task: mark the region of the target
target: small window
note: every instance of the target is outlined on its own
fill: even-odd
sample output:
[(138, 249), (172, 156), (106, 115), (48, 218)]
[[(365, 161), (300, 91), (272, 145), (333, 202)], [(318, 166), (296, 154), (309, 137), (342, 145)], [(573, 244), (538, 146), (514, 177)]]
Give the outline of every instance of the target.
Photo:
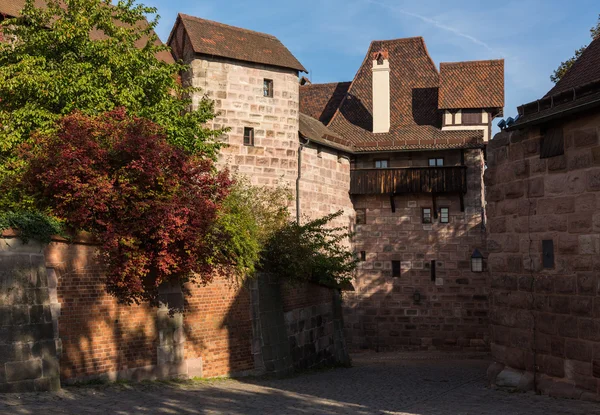
[(562, 128), (549, 128), (541, 131), (542, 136), (541, 141), (540, 158), (548, 158), (565, 154), (564, 153), (564, 136)]
[(395, 260), (393, 260), (392, 263), (392, 277), (400, 277), (401, 275), (401, 261)]
[(366, 251), (360, 251), (360, 261), (366, 261)]
[(264, 79), (263, 84), (263, 93), (264, 97), (273, 97), (273, 80), (269, 79)]
[(431, 208), (422, 208), (422, 223), (428, 224), (432, 223), (431, 212)]
[(364, 209), (356, 209), (356, 224), (366, 224), (366, 210)]
[(481, 110), (470, 109), (466, 109), (461, 111), (462, 113), (462, 124), (469, 125), (475, 125), (482, 124), (482, 114)]
[(430, 158), (429, 161), (429, 166), (432, 167), (440, 167), (444, 165), (444, 159), (442, 158)]
[(254, 146), (254, 128), (249, 127), (245, 127), (244, 130), (244, 145), (247, 146)]
[(444, 207), (440, 208), (440, 223), (449, 223), (449, 208), (447, 207)]
[(388, 168), (389, 163), (387, 159), (374, 160), (375, 168)]

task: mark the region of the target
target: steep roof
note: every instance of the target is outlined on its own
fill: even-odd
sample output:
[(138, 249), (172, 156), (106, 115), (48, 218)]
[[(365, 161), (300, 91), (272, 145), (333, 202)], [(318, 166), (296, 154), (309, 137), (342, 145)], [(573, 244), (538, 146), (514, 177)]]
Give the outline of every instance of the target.
[(300, 86), (300, 112), (320, 121), (325, 124), (329, 123), (334, 114), (348, 90), (350, 86), (351, 82), (338, 82), (340, 83), (310, 84)]
[(321, 122), (305, 114), (301, 113), (299, 115), (299, 131), (302, 136), (317, 143), (324, 144), (328, 146), (349, 152), (353, 152), (352, 144), (343, 139), (343, 138), (333, 131), (329, 129)]
[[(373, 149), (431, 149), (478, 145), (482, 142), (482, 131), (441, 131), (442, 113), (438, 108), (439, 74), (427, 51), (424, 41), (421, 37), (372, 42), (365, 58), (340, 105), (329, 123), (328, 127), (353, 144), (357, 150), (362, 147)], [(372, 56), (378, 52), (388, 52), (390, 68), (390, 133), (372, 133), (373, 120), (372, 113)]]
[(485, 61), (476, 61), (445, 63), (440, 64), (439, 108), (444, 109), (479, 108), (504, 108), (504, 60), (487, 60)]
[(600, 107), (600, 38), (597, 38), (590, 44), (557, 84), (541, 99), (522, 105), (518, 107), (519, 119), (507, 129), (511, 130), (521, 128), (528, 125), (542, 124), (553, 119)]
[(547, 97), (597, 80), (600, 80), (600, 37), (594, 40), (584, 51), (572, 66), (545, 96)]
[[(18, 17), (25, 4), (25, 0), (0, 0), (0, 15), (11, 17)], [(175, 63), (174, 59), (169, 51), (165, 50), (158, 53), (156, 56), (159, 60), (169, 63)], [(100, 40), (105, 38), (105, 34), (100, 30), (93, 30), (90, 34), (90, 38), (93, 40)], [(136, 47), (143, 48), (147, 43), (147, 38), (141, 38), (136, 43)], [(35, 0), (36, 7), (45, 7), (47, 1), (41, 0)], [(145, 20), (139, 23), (141, 26), (145, 26), (149, 23)], [(159, 38), (158, 38), (157, 44), (163, 45)], [(120, 22), (116, 23), (120, 25)]]
[[(274, 36), (195, 17), (179, 13), (174, 29), (180, 21), (183, 25), (192, 46), (194, 53), (198, 54), (218, 56), (248, 62), (257, 63), (307, 72), (303, 66), (285, 46)], [(172, 31), (168, 43), (170, 43), (174, 32)]]

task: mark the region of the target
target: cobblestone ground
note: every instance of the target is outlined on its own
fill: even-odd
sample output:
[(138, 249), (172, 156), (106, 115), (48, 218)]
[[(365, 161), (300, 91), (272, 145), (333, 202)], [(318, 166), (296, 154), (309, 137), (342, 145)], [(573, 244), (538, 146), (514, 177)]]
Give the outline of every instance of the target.
[(509, 393), (487, 389), (485, 385), (485, 372), (489, 362), (485, 359), (466, 359), (462, 356), (415, 354), (363, 354), (354, 357), (354, 368), (334, 369), (306, 374), (284, 379), (264, 379), (222, 380), (211, 382), (188, 382), (180, 384), (168, 384), (156, 382), (138, 384), (64, 388), (60, 393), (0, 395), (0, 414), (76, 414), (80, 415), (93, 414), (293, 414), (388, 414), (417, 415), (500, 414), (504, 415), (521, 414), (547, 415), (560, 414), (600, 414), (600, 405), (581, 401), (563, 400), (529, 394)]

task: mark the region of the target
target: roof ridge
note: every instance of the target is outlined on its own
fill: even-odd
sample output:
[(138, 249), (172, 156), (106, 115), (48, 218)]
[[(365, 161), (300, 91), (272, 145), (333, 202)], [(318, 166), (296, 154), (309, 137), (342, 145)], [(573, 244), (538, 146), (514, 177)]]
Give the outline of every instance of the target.
[(373, 40), (370, 44), (377, 42), (407, 42), (412, 41), (410, 42), (416, 41), (420, 41), (424, 42), (424, 38), (421, 36), (412, 36), (414, 37), (397, 38), (393, 39), (381, 40)]
[(250, 34), (257, 35), (270, 39), (279, 41), (277, 37), (266, 33), (262, 32), (255, 31), (236, 26), (230, 25), (215, 21), (194, 16), (188, 15), (184, 13), (178, 13), (179, 16), (182, 17), (182, 21), (185, 18), (189, 18), (199, 22), (210, 24), (230, 29), (233, 29), (237, 31), (245, 32)]
[(500, 59), (478, 60), (465, 61), (449, 62), (440, 62), (440, 68), (442, 65), (449, 66), (461, 66), (465, 65), (470, 66), (487, 65), (490, 64), (501, 64), (505, 63), (503, 58)]

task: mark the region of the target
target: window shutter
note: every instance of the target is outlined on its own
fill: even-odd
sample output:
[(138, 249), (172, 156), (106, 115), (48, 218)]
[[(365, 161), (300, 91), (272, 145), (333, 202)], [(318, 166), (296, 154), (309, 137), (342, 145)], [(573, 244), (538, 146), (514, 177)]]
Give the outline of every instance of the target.
[(548, 158), (564, 154), (564, 136), (562, 128), (549, 128), (542, 132), (540, 158)]

